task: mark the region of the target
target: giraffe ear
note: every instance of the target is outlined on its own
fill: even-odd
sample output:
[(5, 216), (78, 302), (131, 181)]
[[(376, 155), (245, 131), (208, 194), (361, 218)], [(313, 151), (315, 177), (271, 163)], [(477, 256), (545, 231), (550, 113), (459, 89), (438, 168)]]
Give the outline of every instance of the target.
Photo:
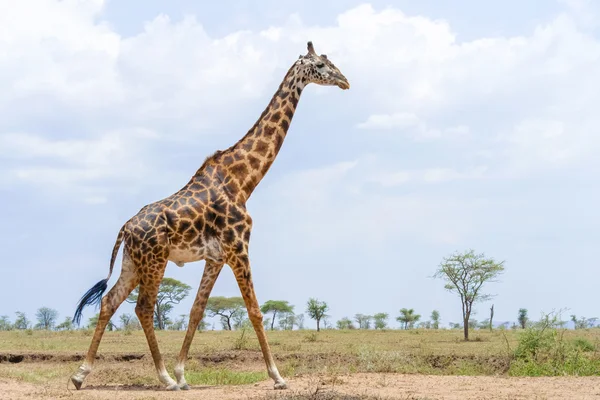
[(309, 54), (316, 55), (312, 41), (308, 41), (307, 46), (308, 52)]
[(320, 57), (324, 59), (327, 59), (327, 55), (325, 54), (321, 54), (321, 56)]

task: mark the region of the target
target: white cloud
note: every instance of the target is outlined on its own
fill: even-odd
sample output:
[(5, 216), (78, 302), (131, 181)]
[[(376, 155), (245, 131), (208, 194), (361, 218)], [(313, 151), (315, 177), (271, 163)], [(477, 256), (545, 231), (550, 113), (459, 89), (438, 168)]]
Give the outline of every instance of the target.
[(485, 178), (485, 172), (489, 169), (485, 166), (478, 166), (470, 169), (463, 172), (457, 171), (451, 168), (429, 168), (421, 170), (406, 170), (387, 173), (385, 172), (379, 173), (371, 177), (370, 181), (376, 182), (385, 187), (392, 187), (408, 183), (425, 184), (431, 184), (447, 182), (459, 180), (473, 180)]
[[(270, 187), (263, 201), (270, 212), (261, 215), (261, 223), (267, 226), (274, 224), (285, 224), (287, 233), (302, 244), (303, 251), (316, 253), (333, 248), (365, 254), (382, 245), (409, 237), (434, 244), (452, 244), (461, 242), (470, 235), (478, 224), (471, 216), (480, 208), (480, 199), (460, 199), (450, 195), (412, 194), (381, 194), (365, 188), (355, 189), (369, 182), (363, 177), (357, 177), (356, 171), (360, 166), (348, 170), (332, 165), (319, 170), (290, 175)], [(277, 240), (276, 246), (285, 246), (284, 240)], [(339, 174), (329, 174), (333, 169)], [(318, 176), (317, 185), (313, 178)]]
[(127, 158), (126, 149), (127, 141), (133, 139), (151, 139), (157, 136), (152, 132), (141, 130), (127, 132), (111, 132), (95, 140), (74, 139), (64, 140), (54, 140), (35, 135), (11, 133), (0, 135), (0, 154), (7, 158), (24, 159), (46, 158), (47, 157), (61, 159), (68, 162), (86, 165), (109, 165), (115, 162), (115, 158)]
[[(0, 100), (9, 106), (12, 101), (28, 97), (50, 95), (47, 99), (73, 105), (95, 107), (101, 105), (106, 105), (106, 101), (118, 102), (120, 89), (117, 74), (114, 67), (119, 53), (119, 37), (104, 23), (95, 23), (94, 19), (102, 6), (103, 1), (92, 1), (88, 2), (39, 0), (32, 2), (5, 2), (0, 20), (3, 31), (0, 47), (0, 80), (5, 88), (0, 96)], [(34, 110), (20, 110), (34, 115)]]
[(558, 2), (566, 5), (570, 12), (570, 14), (574, 16), (579, 24), (587, 28), (593, 28), (598, 27), (599, 20), (598, 19), (598, 12), (600, 9), (597, 3), (590, 0), (558, 0)]
[(420, 119), (413, 113), (394, 113), (392, 114), (374, 114), (369, 116), (366, 121), (357, 124), (357, 129), (369, 130), (404, 131), (409, 132), (409, 136), (418, 141), (427, 140), (432, 140), (442, 138), (447, 138), (454, 139), (467, 137), (470, 132), (469, 127), (462, 125), (441, 129), (431, 127), (425, 122)]
[[(388, 171), (389, 164), (374, 156), (368, 156), (352, 161), (342, 162), (287, 174), (267, 188), (267, 193), (261, 194), (261, 209), (270, 211), (260, 216), (266, 226), (284, 224), (286, 232), (299, 240), (306, 251), (321, 251), (330, 247), (350, 248), (360, 246), (356, 251), (365, 251), (401, 237), (408, 237), (439, 244), (454, 244), (465, 240), (481, 223), (473, 214), (480, 211), (488, 203), (478, 197), (464, 197), (435, 189), (436, 184), (483, 179), (488, 168), (480, 166), (461, 171), (448, 168), (429, 168), (421, 170)], [(399, 192), (386, 192), (385, 189), (410, 188)], [(373, 184), (380, 185), (384, 191), (373, 189)], [(435, 190), (421, 190), (424, 185), (428, 185)]]
[(31, 134), (0, 134), (0, 156), (11, 164), (8, 168), (4, 168), (0, 174), (0, 181), (12, 185), (19, 183), (38, 185), (54, 191), (63, 191), (66, 195), (71, 188), (82, 194), (86, 202), (97, 204), (106, 201), (105, 194), (113, 187), (126, 184), (143, 176), (149, 172), (146, 162), (148, 143), (156, 140), (156, 134), (143, 130), (111, 131), (95, 139), (53, 139)]
[(398, 128), (396, 129), (411, 128), (417, 126), (421, 123), (419, 119), (415, 114), (409, 113), (395, 113), (391, 114), (378, 114), (370, 115), (366, 121), (358, 124), (357, 127), (361, 129), (387, 129)]
[(566, 161), (574, 156), (564, 124), (562, 121), (552, 120), (525, 120), (520, 122), (506, 139), (519, 150), (529, 153), (531, 158), (544, 158), (550, 163)]
[[(474, 154), (488, 154), (489, 170), (543, 171), (546, 165), (594, 162), (600, 140), (590, 133), (598, 122), (594, 107), (600, 100), (600, 42), (580, 28), (577, 19), (564, 13), (524, 35), (513, 37), (486, 37), (462, 43), (447, 21), (410, 16), (395, 8), (377, 10), (367, 3), (341, 13), (334, 24), (313, 27), (294, 14), (280, 25), (257, 31), (238, 31), (218, 38), (208, 34), (197, 19), (190, 15), (177, 22), (163, 14), (146, 23), (141, 33), (124, 39), (100, 19), (104, 1), (91, 2), (38, 0), (34, 2), (9, 2), (0, 18), (5, 34), (0, 41), (0, 83), (5, 89), (0, 95), (0, 132), (7, 148), (24, 147), (29, 139), (36, 151), (4, 155), (12, 164), (11, 177), (35, 184), (55, 180), (63, 185), (94, 182), (99, 177), (115, 176), (113, 158), (145, 160), (143, 153), (129, 155), (133, 148), (117, 141), (109, 132), (139, 127), (156, 133), (162, 138), (193, 138), (209, 128), (214, 132), (234, 118), (241, 120), (249, 102), (264, 101), (292, 61), (303, 51), (308, 38), (314, 41), (318, 52), (326, 52), (351, 80), (352, 90), (343, 93), (344, 118), (364, 132), (398, 131), (420, 143), (469, 138), (467, 147), (443, 161), (453, 165)], [(88, 148), (91, 161), (60, 168), (43, 160), (69, 159)], [(452, 169), (431, 160), (431, 179), (447, 179)], [(380, 151), (393, 151), (386, 136), (378, 134), (374, 140), (381, 141)], [(30, 136), (16, 138), (9, 133), (22, 124)], [(545, 132), (561, 125), (565, 129), (559, 137), (547, 138)], [(395, 165), (391, 170), (427, 170), (427, 166)], [(59, 128), (47, 127), (46, 120), (59, 121)], [(343, 114), (334, 103), (328, 112)], [(390, 180), (402, 181), (405, 171)], [(44, 168), (48, 176), (38, 179)]]

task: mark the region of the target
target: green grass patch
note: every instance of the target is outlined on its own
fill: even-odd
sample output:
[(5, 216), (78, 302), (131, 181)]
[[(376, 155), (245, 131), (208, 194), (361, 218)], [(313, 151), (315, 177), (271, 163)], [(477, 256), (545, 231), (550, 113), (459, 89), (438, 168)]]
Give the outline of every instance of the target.
[(223, 368), (206, 368), (196, 371), (185, 371), (186, 381), (191, 385), (239, 385), (250, 384), (266, 380), (268, 376), (266, 372), (234, 371)]

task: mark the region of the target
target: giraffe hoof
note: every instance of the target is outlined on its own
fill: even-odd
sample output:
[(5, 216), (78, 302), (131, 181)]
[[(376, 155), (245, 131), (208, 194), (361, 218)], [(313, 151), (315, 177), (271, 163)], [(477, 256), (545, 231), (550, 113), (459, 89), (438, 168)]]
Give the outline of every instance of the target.
[(71, 377), (71, 380), (77, 390), (81, 390), (80, 389), (82, 385), (83, 381), (81, 381), (75, 378), (76, 377)]
[(274, 389), (277, 390), (284, 390), (288, 388), (287, 383), (284, 381), (273, 384), (275, 385), (274, 386)]
[(183, 390), (190, 390), (190, 386), (186, 383), (183, 383), (185, 384), (179, 386), (180, 389)]
[(180, 389), (179, 385), (175, 384), (172, 384), (166, 387), (167, 392), (168, 391), (176, 391), (180, 390)]

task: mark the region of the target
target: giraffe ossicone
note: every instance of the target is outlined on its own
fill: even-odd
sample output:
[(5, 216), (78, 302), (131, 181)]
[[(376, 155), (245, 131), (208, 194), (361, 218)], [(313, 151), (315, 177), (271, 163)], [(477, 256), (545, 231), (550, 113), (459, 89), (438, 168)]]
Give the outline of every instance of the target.
[[(108, 278), (100, 281), (84, 294), (77, 307), (73, 321), (79, 324), (84, 306), (101, 302), (101, 308), (95, 332), (84, 362), (71, 377), (76, 388), (80, 389), (86, 377), (91, 371), (102, 336), (109, 321), (119, 306), (139, 284), (139, 294), (135, 310), (144, 331), (160, 381), (170, 390), (189, 389), (184, 376), (184, 366), (194, 334), (202, 317), (213, 286), (224, 264), (228, 264), (232, 269), (248, 311), (248, 315), (257, 335), (269, 375), (274, 381), (274, 389), (284, 389), (288, 386), (275, 365), (262, 322), (262, 317), (252, 281), (249, 257), (249, 242), (253, 220), (246, 209), (247, 200), (273, 163), (282, 145), (290, 125), (303, 89), (311, 83), (349, 89), (348, 80), (326, 56), (316, 54), (312, 42), (307, 42), (307, 52), (292, 64), (268, 105), (254, 125), (237, 143), (223, 151), (218, 151), (206, 159), (187, 184), (177, 192), (159, 201), (147, 205), (125, 223), (119, 232), (112, 253)], [(192, 307), (187, 331), (175, 368), (176, 382), (167, 372), (157, 342), (153, 326), (154, 308), (158, 292), (168, 260), (182, 268), (186, 262), (206, 261), (199, 289)], [(113, 269), (117, 254), (123, 242), (124, 246), (121, 275), (106, 296), (102, 297)]]

